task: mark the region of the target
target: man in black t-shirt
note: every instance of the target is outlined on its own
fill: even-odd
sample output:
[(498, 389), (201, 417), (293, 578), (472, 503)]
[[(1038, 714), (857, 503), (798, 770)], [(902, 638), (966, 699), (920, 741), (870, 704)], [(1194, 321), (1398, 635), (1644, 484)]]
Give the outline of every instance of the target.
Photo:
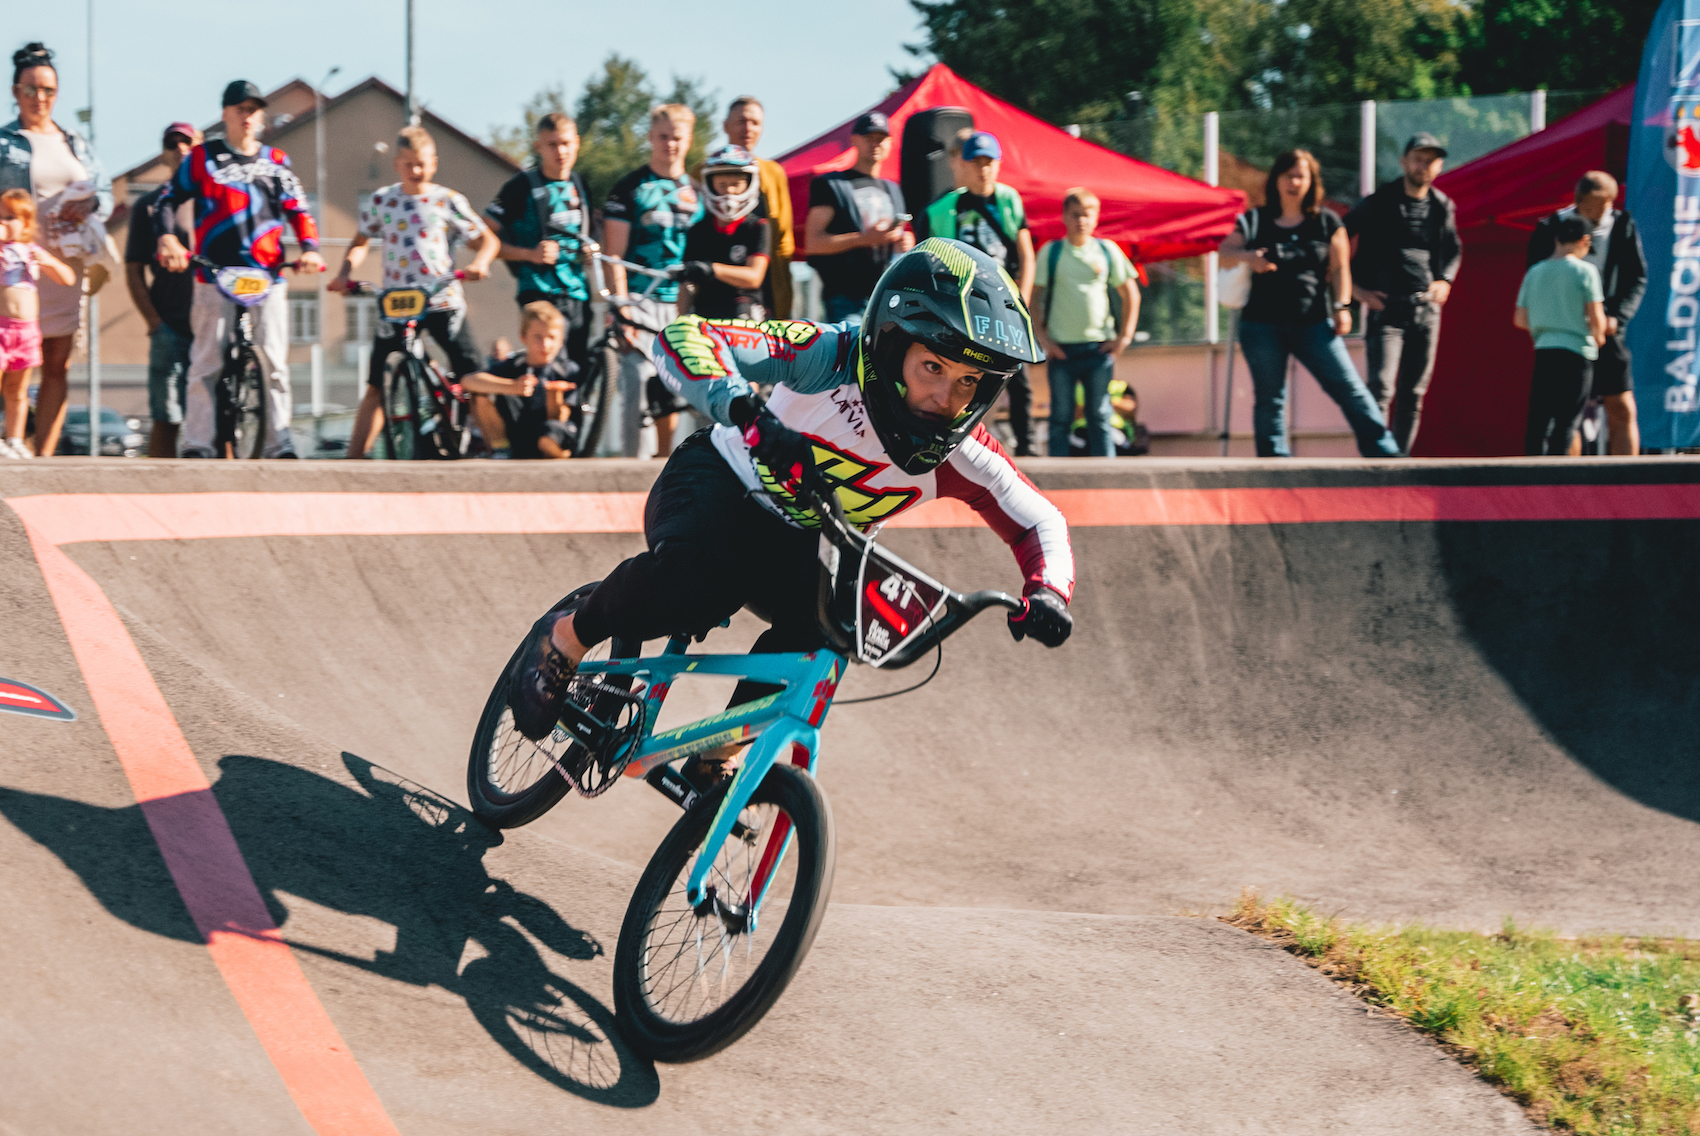
[[(178, 431), (183, 419), (191, 341), (190, 312), (193, 295), (193, 276), (190, 271), (168, 272), (154, 257), (160, 235), (153, 222), (153, 205), (166, 188), (163, 184), (141, 198), (131, 210), (125, 256), (127, 291), (147, 326), (150, 339), (148, 382), (151, 428), (147, 455), (152, 458), (175, 458)], [(202, 137), (201, 132), (187, 122), (176, 122), (167, 127), (163, 137), (162, 159), (172, 174)], [(186, 248), (192, 241), (180, 210), (174, 217), (174, 235)]]
[(1351, 210), (1344, 223), (1356, 246), (1351, 267), (1355, 298), (1370, 310), (1366, 328), (1366, 384), (1377, 401), (1403, 455), (1408, 454), (1419, 424), (1421, 404), (1432, 374), (1438, 340), (1441, 306), (1446, 302), (1462, 256), (1452, 201), (1432, 184), (1442, 169), (1447, 151), (1433, 135), (1419, 132), (1409, 140), (1402, 159), (1403, 177), (1385, 184)]
[(914, 247), (914, 235), (904, 227), (907, 218), (904, 196), (898, 183), (875, 176), (875, 170), (891, 151), (890, 127), (884, 114), (876, 111), (863, 114), (852, 127), (851, 142), (858, 156), (853, 169), (817, 176), (812, 180), (805, 232), (805, 247), (809, 264), (821, 278), (826, 323), (836, 323), (860, 313), (891, 258)]
[(771, 258), (772, 233), (759, 185), (757, 159), (741, 146), (725, 145), (708, 154), (701, 174), (705, 213), (687, 232), (684, 254), (684, 278), (696, 288), (692, 313), (709, 318), (762, 321), (768, 316), (762, 304), (762, 287)]

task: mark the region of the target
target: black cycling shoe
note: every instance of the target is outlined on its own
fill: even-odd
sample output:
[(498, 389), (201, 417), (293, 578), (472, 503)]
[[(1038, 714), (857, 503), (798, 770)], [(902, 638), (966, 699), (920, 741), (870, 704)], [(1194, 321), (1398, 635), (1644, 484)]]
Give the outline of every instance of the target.
[(557, 620), (567, 617), (562, 613), (550, 613), (535, 623), (518, 659), (509, 689), (508, 702), (517, 730), (530, 740), (540, 741), (553, 730), (576, 668), (552, 642), (552, 630)]

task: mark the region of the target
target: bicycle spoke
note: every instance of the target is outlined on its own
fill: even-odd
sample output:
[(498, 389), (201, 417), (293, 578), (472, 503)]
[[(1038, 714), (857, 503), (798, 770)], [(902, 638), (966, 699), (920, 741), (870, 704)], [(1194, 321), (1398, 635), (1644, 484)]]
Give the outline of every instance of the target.
[[(684, 900), (693, 857), (683, 866), (662, 903), (651, 914), (641, 950), (644, 997), (657, 1016), (681, 1024), (702, 1019), (726, 1004), (761, 965), (771, 941), (770, 927), (777, 927), (780, 919), (764, 920), (756, 931), (730, 928), (712, 901), (701, 911)], [(719, 903), (742, 907), (748, 903), (760, 861), (761, 833), (771, 832), (783, 812), (777, 805), (763, 804), (743, 810), (739, 820), (757, 835), (750, 839), (728, 838), (708, 871), (706, 882)], [(776, 879), (769, 896), (776, 898), (790, 889)]]

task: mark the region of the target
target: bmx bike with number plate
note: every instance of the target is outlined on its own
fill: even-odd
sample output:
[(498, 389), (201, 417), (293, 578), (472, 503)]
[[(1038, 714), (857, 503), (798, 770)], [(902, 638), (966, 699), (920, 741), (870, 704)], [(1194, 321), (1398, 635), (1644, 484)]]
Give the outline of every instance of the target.
[[(673, 636), (659, 655), (642, 655), (643, 644), (616, 639), (588, 654), (571, 682), (567, 701), (553, 734), (534, 743), (516, 729), (507, 703), (517, 650), (491, 692), (477, 729), (468, 766), (468, 791), (474, 813), (493, 828), (517, 827), (540, 817), (571, 790), (594, 798), (623, 777), (645, 780), (685, 811), (651, 858), (627, 907), (614, 958), (615, 1007), (622, 1033), (634, 1048), (655, 1060), (681, 1062), (704, 1058), (732, 1044), (760, 1020), (799, 969), (824, 915), (833, 876), (834, 846), (830, 811), (814, 777), (819, 758), (821, 729), (850, 662), (891, 670), (911, 665), (988, 607), (1024, 613), (1027, 601), (993, 590), (959, 594), (892, 554), (846, 522), (835, 493), (805, 484), (803, 496), (821, 518), (819, 619), (830, 648), (802, 654), (689, 655), (689, 636)], [(782, 689), (678, 728), (655, 732), (657, 717), (674, 683), (700, 675), (735, 676)], [(753, 742), (735, 776), (702, 793), (671, 765), (725, 745)], [(572, 613), (594, 589), (594, 583), (572, 592), (551, 610)]]

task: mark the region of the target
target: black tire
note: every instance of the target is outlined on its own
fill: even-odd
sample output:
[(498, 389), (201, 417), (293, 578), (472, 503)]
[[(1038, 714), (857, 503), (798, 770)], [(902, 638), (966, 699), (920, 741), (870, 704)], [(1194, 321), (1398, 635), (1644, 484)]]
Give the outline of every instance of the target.
[[(575, 769), (586, 757), (581, 746), (549, 737), (534, 744), (514, 730), (508, 700), (511, 677), (523, 648), (523, 642), (504, 666), (488, 698), (473, 739), (467, 771), (467, 794), (473, 814), (490, 827), (501, 829), (521, 827), (543, 815), (563, 798), (573, 786), (561, 773), (555, 762)], [(597, 585), (592, 583), (575, 590), (551, 608), (551, 612), (574, 611)], [(641, 644), (630, 645), (616, 639), (609, 644), (609, 657), (633, 657), (641, 651)]]
[(603, 435), (605, 424), (612, 404), (613, 390), (618, 378), (618, 354), (610, 341), (603, 340), (594, 345), (591, 356), (589, 377), (581, 384), (574, 457), (595, 456)]
[(256, 353), (252, 349), (243, 347), (227, 363), (228, 371), (223, 384), (226, 403), (221, 409), (220, 431), (221, 441), (229, 444), (229, 455), (238, 459), (257, 459), (263, 457), (269, 413), (265, 376)]
[(412, 356), (395, 351), (386, 359), (382, 377), (380, 414), (381, 418), (382, 455), (387, 460), (414, 460), (418, 455), (419, 403), (413, 367), (417, 362)]
[[(721, 990), (741, 948), (747, 962), (768, 924), (762, 921), (755, 932), (730, 932), (717, 914), (696, 915), (684, 902), (684, 881), (730, 783), (707, 795), (679, 820), (649, 862), (628, 907), (615, 953), (614, 1004), (622, 1033), (633, 1048), (656, 1061), (677, 1063), (703, 1059), (727, 1047), (748, 1032), (773, 1005), (801, 966), (824, 917), (834, 872), (834, 843), (829, 809), (813, 778), (795, 766), (775, 764), (751, 798), (751, 810), (773, 817), (781, 812), (790, 818), (793, 834), (785, 868), (794, 871), (788, 902), (781, 904), (775, 891), (763, 909), (767, 919), (781, 918), (766, 951), (735, 990), (698, 1014), (692, 1007), (692, 990), (678, 995), (684, 985), (711, 992), (705, 973), (719, 973)], [(751, 843), (733, 835), (727, 840), (717, 864), (752, 861)], [(653, 957), (665, 952), (676, 934), (679, 946), (670, 961)], [(659, 1008), (648, 987), (667, 987), (660, 995), (669, 1004)], [(713, 933), (706, 961), (702, 953), (705, 928)], [(738, 885), (717, 867), (715, 874), (733, 889)], [(771, 818), (754, 841), (759, 850)], [(667, 962), (681, 964), (686, 970), (676, 972)]]
[(418, 457), (434, 460), (457, 460), (465, 455), (470, 436), (465, 428), (466, 406), (453, 395), (446, 378), (436, 363), (428, 359), (414, 368), (416, 399), (420, 423)]

